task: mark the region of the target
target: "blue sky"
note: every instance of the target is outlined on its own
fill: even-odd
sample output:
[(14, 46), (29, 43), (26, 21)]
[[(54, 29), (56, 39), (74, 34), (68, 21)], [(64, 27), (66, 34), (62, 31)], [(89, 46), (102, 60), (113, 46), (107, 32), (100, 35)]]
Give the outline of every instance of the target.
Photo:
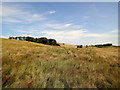
[(118, 3), (116, 2), (89, 2), (43, 2), (26, 2), (9, 3), (7, 2), (2, 4), (2, 14), (0, 15), (2, 18), (2, 37), (7, 38), (5, 37), (14, 36), (25, 36), (42, 37), (53, 38), (57, 40), (59, 42), (71, 44), (80, 44), (87, 45), (103, 43), (112, 43), (115, 45), (119, 44), (118, 43)]

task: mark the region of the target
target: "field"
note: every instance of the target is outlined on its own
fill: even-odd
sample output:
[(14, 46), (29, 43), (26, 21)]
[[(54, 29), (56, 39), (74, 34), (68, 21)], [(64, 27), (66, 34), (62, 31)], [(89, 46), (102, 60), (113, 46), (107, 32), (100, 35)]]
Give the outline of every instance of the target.
[(2, 85), (3, 88), (118, 88), (120, 84), (118, 76), (120, 64), (118, 61), (118, 47), (97, 48), (96, 47), (80, 48), (76, 48), (73, 46), (69, 45), (53, 46), (35, 43), (31, 42), (16, 40), (4, 39), (0, 39), (1, 40), (2, 40)]

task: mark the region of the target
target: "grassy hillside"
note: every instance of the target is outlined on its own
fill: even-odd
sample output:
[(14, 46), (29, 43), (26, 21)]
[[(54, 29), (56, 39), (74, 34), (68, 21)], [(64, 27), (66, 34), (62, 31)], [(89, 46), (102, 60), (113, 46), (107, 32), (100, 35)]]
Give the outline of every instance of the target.
[(118, 47), (100, 48), (91, 47), (87, 48), (79, 48), (79, 49), (72, 47), (66, 47), (52, 46), (35, 43), (31, 42), (14, 40), (4, 39), (2, 39), (2, 46), (3, 44), (2, 51), (2, 69), (3, 73), (2, 78), (2, 82), (3, 88), (109, 88), (114, 87), (114, 88), (118, 87), (118, 79), (119, 81), (118, 74), (118, 69), (120, 65), (118, 62)]

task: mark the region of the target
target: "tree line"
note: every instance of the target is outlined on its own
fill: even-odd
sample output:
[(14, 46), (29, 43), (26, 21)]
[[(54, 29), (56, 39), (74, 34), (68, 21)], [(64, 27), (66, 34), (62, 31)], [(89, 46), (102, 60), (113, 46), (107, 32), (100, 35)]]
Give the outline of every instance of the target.
[(110, 43), (106, 43), (108, 44), (99, 44), (94, 46), (100, 48), (105, 47), (112, 46), (112, 44)]
[[(102, 48), (106, 47), (113, 46), (112, 43), (108, 43), (106, 44), (102, 44), (92, 45), (88, 45), (84, 46), (84, 47), (88, 48), (86, 47), (93, 47)], [(77, 45), (77, 48), (83, 48), (83, 47), (83, 45)]]
[(39, 43), (46, 44), (47, 45), (60, 46), (55, 39), (48, 39), (45, 37), (37, 38), (26, 36), (28, 37), (9, 37), (9, 39), (22, 40), (34, 42)]

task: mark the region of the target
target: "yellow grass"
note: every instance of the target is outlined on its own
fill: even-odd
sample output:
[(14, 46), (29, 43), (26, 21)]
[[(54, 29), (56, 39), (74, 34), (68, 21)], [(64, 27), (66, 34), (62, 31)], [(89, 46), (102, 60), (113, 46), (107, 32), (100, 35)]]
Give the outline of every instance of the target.
[(64, 46), (58, 47), (60, 46), (52, 46), (35, 43), (31, 42), (14, 40), (4, 39), (2, 39), (2, 46), (3, 44), (2, 51), (2, 75), (3, 73), (2, 80), (2, 87), (5, 88), (117, 88), (120, 84), (117, 83), (119, 83), (118, 72), (120, 65), (118, 61), (118, 47), (98, 48), (93, 47), (83, 48), (73, 48), (71, 47), (67, 48), (67, 44), (64, 48)]
[(77, 48), (77, 46), (68, 44), (62, 43), (57, 43), (60, 44), (61, 47), (73, 48)]

